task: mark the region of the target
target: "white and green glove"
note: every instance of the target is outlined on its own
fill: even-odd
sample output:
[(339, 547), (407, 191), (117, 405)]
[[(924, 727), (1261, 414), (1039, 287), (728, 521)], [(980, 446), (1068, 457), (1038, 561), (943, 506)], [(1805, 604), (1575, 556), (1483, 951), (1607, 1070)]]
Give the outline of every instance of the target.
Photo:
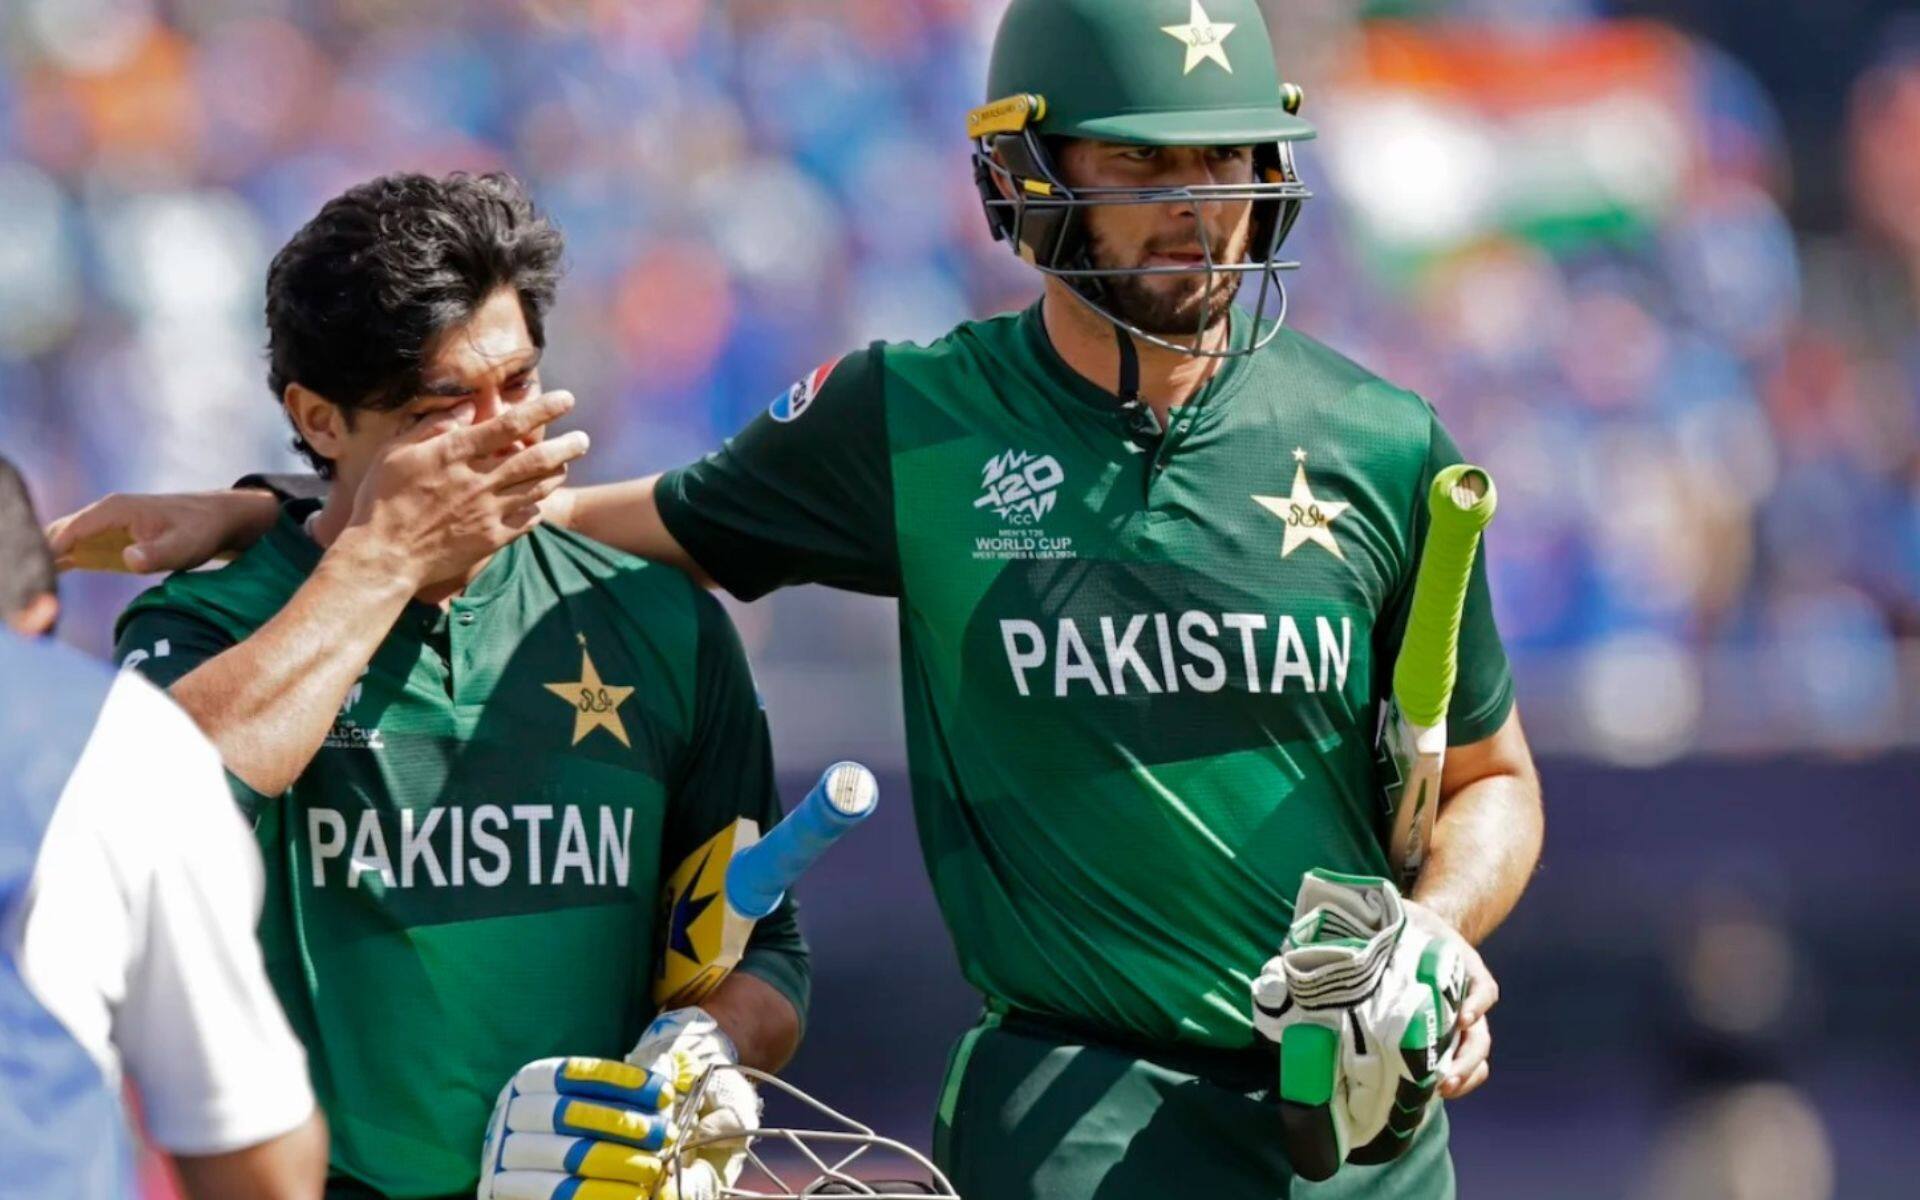
[[(707, 1168), (718, 1185), (732, 1186), (742, 1172), (749, 1135), (760, 1128), (762, 1104), (753, 1084), (737, 1071), (715, 1070), (701, 1091), (699, 1109), (689, 1126), (685, 1114), (679, 1114), (683, 1140), (689, 1143), (717, 1137), (728, 1139), (695, 1149), (681, 1167), (682, 1178), (705, 1176)], [(696, 1006), (664, 1011), (650, 1024), (626, 1059), (628, 1063), (692, 1084), (714, 1066), (738, 1066), (738, 1054), (730, 1038), (706, 1011)], [(690, 1195), (679, 1200), (696, 1200)]]
[(704, 1192), (693, 1186), (659, 1186), (668, 1172), (663, 1159), (671, 1141), (673, 1103), (692, 1078), (648, 1071), (625, 1062), (582, 1057), (540, 1059), (520, 1069), (502, 1089), (490, 1122), (483, 1152), (477, 1200), (685, 1200), (711, 1200), (718, 1190), (715, 1179)]
[(1465, 987), (1465, 967), (1457, 938), (1435, 936), (1409, 924), (1398, 890), (1386, 879), (1315, 870), (1305, 875), (1295, 906), (1295, 919), (1277, 956), (1268, 962), (1252, 986), (1255, 1029), (1280, 1046), (1280, 1100), (1283, 1146), (1297, 1174), (1314, 1181), (1330, 1178), (1343, 1162), (1384, 1163), (1403, 1154), (1428, 1116), (1454, 1040), (1455, 1023)]

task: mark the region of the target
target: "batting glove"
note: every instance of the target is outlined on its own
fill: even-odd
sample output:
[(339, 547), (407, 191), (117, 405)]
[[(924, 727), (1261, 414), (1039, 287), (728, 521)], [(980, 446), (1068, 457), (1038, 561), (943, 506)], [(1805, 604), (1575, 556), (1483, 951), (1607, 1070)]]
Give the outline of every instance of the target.
[[(688, 1142), (716, 1137), (729, 1139), (696, 1149), (689, 1158), (710, 1167), (719, 1180), (729, 1187), (738, 1179), (744, 1163), (748, 1136), (759, 1129), (762, 1107), (757, 1091), (747, 1078), (732, 1070), (714, 1071), (701, 1092), (699, 1109), (682, 1137)], [(738, 1054), (731, 1040), (706, 1011), (696, 1006), (664, 1011), (649, 1025), (625, 1061), (687, 1082), (689, 1086), (712, 1068), (738, 1066)]]
[(1409, 925), (1397, 889), (1385, 879), (1314, 870), (1304, 878), (1295, 908), (1296, 918), (1277, 956), (1266, 964), (1253, 986), (1255, 1029), (1280, 1045), (1280, 1098), (1283, 1145), (1297, 1173), (1310, 1180), (1326, 1180), (1346, 1161), (1380, 1164), (1403, 1153), (1427, 1117), (1453, 1040), (1453, 1027), (1465, 982), (1457, 939), (1433, 936)]
[[(576, 1057), (540, 1059), (520, 1069), (499, 1093), (484, 1146), (477, 1200), (650, 1200), (666, 1172), (662, 1157), (669, 1141), (672, 1102), (688, 1080), (607, 1059)], [(711, 1200), (718, 1190), (717, 1179), (704, 1195), (689, 1186), (657, 1193), (664, 1200)]]

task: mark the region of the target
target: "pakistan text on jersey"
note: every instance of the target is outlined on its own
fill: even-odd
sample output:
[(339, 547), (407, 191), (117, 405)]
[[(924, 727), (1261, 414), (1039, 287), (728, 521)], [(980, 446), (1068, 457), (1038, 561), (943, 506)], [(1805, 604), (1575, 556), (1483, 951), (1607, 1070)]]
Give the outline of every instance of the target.
[(366, 808), (353, 817), (333, 808), (309, 808), (306, 821), (312, 887), (363, 887), (363, 876), (374, 875), (386, 888), (537, 886), (589, 885), (624, 888), (628, 882), (633, 809), (598, 806), (596, 814), (573, 805), (527, 804), (508, 807), (488, 804), (473, 807), (439, 806), (418, 814), (408, 808), (389, 814)]
[(1217, 692), (1232, 683), (1246, 691), (1281, 693), (1292, 687), (1307, 694), (1345, 689), (1352, 649), (1352, 618), (1343, 615), (1336, 626), (1329, 617), (1297, 618), (1283, 613), (1271, 621), (1265, 613), (1178, 613), (1138, 613), (1089, 619), (1057, 618), (1050, 629), (1033, 619), (1002, 619), (999, 624), (1008, 667), (1019, 696), (1045, 692), (1050, 677), (1052, 696), (1066, 697), (1075, 690), (1096, 696), (1174, 693), (1181, 691)]

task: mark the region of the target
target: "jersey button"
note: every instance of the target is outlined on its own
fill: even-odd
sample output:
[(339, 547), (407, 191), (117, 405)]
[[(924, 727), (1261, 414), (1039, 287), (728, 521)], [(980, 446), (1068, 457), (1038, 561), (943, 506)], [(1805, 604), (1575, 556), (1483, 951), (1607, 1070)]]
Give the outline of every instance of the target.
[(475, 620), (475, 614), (469, 610), (465, 610), (458, 613), (458, 623), (464, 626), (469, 626), (473, 624)]

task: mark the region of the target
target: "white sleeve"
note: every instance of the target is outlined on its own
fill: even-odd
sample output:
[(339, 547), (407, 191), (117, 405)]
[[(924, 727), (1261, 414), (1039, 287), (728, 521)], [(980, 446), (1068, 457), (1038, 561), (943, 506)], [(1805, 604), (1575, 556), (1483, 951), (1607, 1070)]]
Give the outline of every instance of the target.
[[(139, 1092), (152, 1139), (172, 1153), (213, 1154), (259, 1144), (300, 1126), (315, 1107), (302, 1052), (268, 983), (255, 932), (264, 889), (258, 850), (228, 790), (217, 752), (184, 712), (143, 678), (129, 672), (119, 676), (61, 799), (30, 888), (32, 909), (23, 943), (31, 984), (36, 962), (50, 986), (42, 998), (60, 1016), (55, 996), (66, 992), (69, 1004), (91, 999), (95, 1013), (77, 1012), (76, 1036), (112, 1071), (116, 1059)], [(80, 944), (102, 952), (92, 964), (64, 970), (46, 961), (50, 950), (72, 961)], [(110, 1029), (108, 1046), (95, 1046), (84, 1027), (103, 1006)]]

